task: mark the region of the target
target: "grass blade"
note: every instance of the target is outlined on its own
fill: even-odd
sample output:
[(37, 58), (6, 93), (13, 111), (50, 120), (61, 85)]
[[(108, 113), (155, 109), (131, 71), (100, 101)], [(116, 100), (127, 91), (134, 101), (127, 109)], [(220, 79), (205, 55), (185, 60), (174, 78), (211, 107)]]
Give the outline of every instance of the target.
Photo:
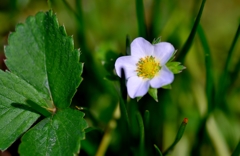
[(212, 105), (213, 103), (213, 98), (212, 100), (213, 94), (213, 77), (212, 73), (213, 73), (212, 65), (212, 61), (210, 49), (207, 41), (206, 36), (203, 29), (201, 25), (199, 25), (197, 30), (200, 40), (200, 41), (202, 45), (205, 57), (205, 62), (206, 78), (206, 93), (208, 105), (208, 114), (212, 111), (213, 107)]
[(201, 6), (198, 13), (197, 17), (194, 23), (193, 27), (189, 36), (188, 37), (188, 38), (179, 54), (177, 60), (180, 60), (178, 61), (183, 62), (193, 42), (193, 40), (197, 31), (197, 28), (199, 24), (201, 17), (204, 7), (206, 0), (202, 0)]
[(154, 39), (156, 34), (159, 34), (159, 27), (163, 27), (158, 24), (161, 19), (162, 19), (161, 17), (160, 10), (160, 6), (159, 8), (161, 0), (154, 0), (153, 3), (153, 5), (151, 6), (153, 6), (151, 14), (152, 14), (150, 25), (149, 35), (149, 39), (152, 40)]
[(147, 36), (146, 33), (146, 27), (145, 20), (144, 11), (143, 0), (136, 0), (136, 11), (138, 24), (138, 28), (139, 36), (140, 36), (144, 38), (148, 37)]

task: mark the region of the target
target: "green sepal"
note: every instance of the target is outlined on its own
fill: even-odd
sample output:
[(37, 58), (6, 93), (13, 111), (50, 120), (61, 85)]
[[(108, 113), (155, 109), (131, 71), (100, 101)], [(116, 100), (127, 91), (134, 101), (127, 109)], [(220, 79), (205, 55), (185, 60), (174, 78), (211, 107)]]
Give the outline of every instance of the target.
[(161, 37), (157, 37), (159, 38), (154, 38), (152, 42), (152, 44), (156, 44), (161, 42)]
[(178, 74), (182, 72), (182, 69), (183, 71), (186, 67), (180, 64), (182, 63), (179, 62), (168, 62), (166, 65), (170, 71), (174, 73), (174, 74)]
[(172, 62), (175, 58), (175, 56), (177, 52), (177, 50), (175, 50), (171, 57), (168, 61), (168, 62)]
[(144, 96), (139, 96), (141, 97), (137, 97), (137, 102), (139, 102), (139, 100)]
[(162, 86), (161, 88), (166, 89), (172, 89), (172, 88), (171, 84), (167, 84), (169, 85)]
[(157, 102), (158, 102), (158, 95), (157, 94), (158, 90), (155, 88), (149, 88), (148, 92), (151, 97)]

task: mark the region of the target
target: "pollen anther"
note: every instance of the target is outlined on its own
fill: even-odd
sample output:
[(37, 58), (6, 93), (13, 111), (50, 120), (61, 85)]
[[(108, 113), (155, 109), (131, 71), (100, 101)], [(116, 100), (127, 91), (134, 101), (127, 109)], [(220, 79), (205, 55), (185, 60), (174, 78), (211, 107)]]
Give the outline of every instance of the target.
[(151, 79), (156, 76), (156, 75), (159, 71), (161, 69), (160, 62), (155, 59), (155, 57), (151, 56), (147, 56), (143, 58), (140, 58), (140, 59), (136, 65), (137, 65), (137, 67), (136, 71), (138, 76), (143, 78), (146, 79)]

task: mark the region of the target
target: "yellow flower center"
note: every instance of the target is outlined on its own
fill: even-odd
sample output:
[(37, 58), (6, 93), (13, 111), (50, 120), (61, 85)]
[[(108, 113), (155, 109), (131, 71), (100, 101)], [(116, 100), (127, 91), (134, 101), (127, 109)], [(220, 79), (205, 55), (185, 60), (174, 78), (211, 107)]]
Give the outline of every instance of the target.
[(138, 76), (143, 78), (152, 79), (159, 71), (161, 69), (160, 62), (155, 59), (155, 57), (151, 56), (147, 56), (143, 58), (140, 58), (140, 59), (136, 65), (137, 65), (137, 69), (136, 71)]

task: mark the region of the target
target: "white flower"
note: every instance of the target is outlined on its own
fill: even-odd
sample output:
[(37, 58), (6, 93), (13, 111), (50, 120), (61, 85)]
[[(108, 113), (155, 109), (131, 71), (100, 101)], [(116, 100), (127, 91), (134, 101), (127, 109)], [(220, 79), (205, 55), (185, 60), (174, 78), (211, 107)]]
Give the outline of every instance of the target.
[(123, 56), (118, 58), (115, 63), (115, 69), (118, 76), (121, 77), (121, 72), (123, 68), (125, 73), (125, 77), (127, 81), (127, 89), (128, 93), (131, 98), (140, 97), (144, 95), (149, 91), (149, 87), (155, 88), (159, 88), (166, 85), (173, 83), (174, 76), (172, 72), (167, 68), (166, 64), (173, 54), (175, 50), (172, 44), (165, 42), (161, 42), (153, 45), (143, 38), (139, 37), (134, 39), (131, 45), (131, 56)]

